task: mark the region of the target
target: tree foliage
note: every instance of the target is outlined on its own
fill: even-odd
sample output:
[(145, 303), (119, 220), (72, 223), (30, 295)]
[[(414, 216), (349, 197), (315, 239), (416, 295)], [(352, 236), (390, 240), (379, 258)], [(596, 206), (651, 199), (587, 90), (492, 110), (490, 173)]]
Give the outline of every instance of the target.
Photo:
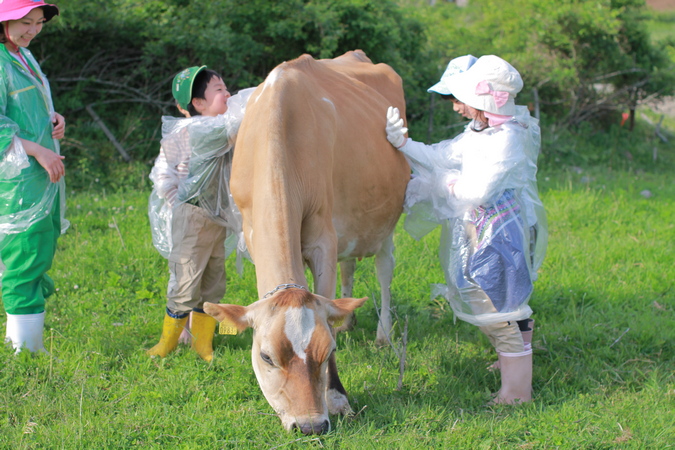
[[(405, 16), (396, 4), (389, 0), (217, 0), (206, 2), (191, 0), (123, 0), (99, 1), (61, 0), (59, 4), (62, 15), (47, 26), (31, 48), (40, 60), (52, 83), (58, 110), (67, 116), (70, 124), (69, 135), (75, 137), (64, 142), (64, 151), (70, 159), (86, 166), (79, 169), (105, 170), (118, 155), (106, 145), (91, 145), (106, 140), (87, 112), (87, 106), (93, 108), (137, 160), (149, 161), (156, 156), (160, 114), (177, 114), (171, 96), (170, 81), (176, 72), (188, 66), (204, 64), (221, 73), (231, 91), (258, 85), (277, 64), (308, 53), (317, 58), (331, 58), (360, 47), (375, 63), (387, 62), (411, 80), (417, 67), (423, 65), (424, 29), (417, 20)], [(409, 92), (420, 91), (415, 84)]]
[[(158, 105), (171, 104), (168, 80), (181, 69), (190, 65), (205, 64), (222, 74), (228, 85), (235, 90), (260, 83), (278, 63), (309, 53), (316, 58), (332, 58), (350, 50), (361, 48), (376, 62), (387, 62), (410, 72), (409, 66), (417, 63), (424, 42), (422, 25), (404, 16), (396, 4), (388, 0), (286, 0), (281, 2), (269, 0), (217, 0), (209, 2), (190, 0), (114, 0), (108, 2), (94, 1), (63, 0), (59, 3), (62, 13), (57, 27), (47, 28), (41, 37), (40, 51), (49, 57), (45, 64), (61, 89), (70, 93), (78, 84), (89, 82), (87, 90), (80, 87), (80, 94), (84, 91), (121, 95), (121, 91), (111, 91), (109, 86), (116, 84), (129, 88), (126, 96)], [(110, 95), (72, 96), (63, 105), (75, 109), (89, 102), (99, 103), (111, 100)], [(92, 83), (102, 83), (98, 91)]]
[[(437, 139), (428, 131), (431, 95), (425, 90), (437, 81), (449, 60), (463, 54), (498, 54), (511, 62), (522, 72), (526, 86), (518, 101), (522, 104), (532, 100), (532, 88), (538, 88), (546, 117), (559, 123), (578, 124), (617, 110), (632, 107), (649, 98), (674, 92), (673, 60), (665, 53), (674, 47), (653, 45), (644, 26), (644, 0), (517, 0), (502, 2), (495, 0), (472, 0), (466, 9), (449, 2), (436, 2), (435, 6), (420, 0), (215, 0), (207, 2), (192, 0), (59, 0), (60, 17), (49, 23), (31, 46), (52, 83), (57, 110), (65, 114), (69, 124), (68, 138), (62, 144), (71, 166), (91, 177), (108, 172), (119, 157), (87, 112), (87, 106), (94, 109), (136, 161), (151, 161), (157, 152), (161, 114), (176, 114), (170, 92), (170, 79), (183, 67), (205, 64), (222, 74), (231, 91), (259, 84), (275, 65), (307, 53), (317, 58), (332, 58), (352, 49), (363, 49), (375, 63), (386, 62), (402, 76), (408, 105), (408, 118), (417, 139)], [(455, 119), (450, 108), (436, 108), (435, 123), (452, 123)], [(453, 132), (441, 128), (442, 138)]]
[(609, 0), (589, 1), (567, 0), (515, 0), (508, 2), (493, 0), (473, 0), (469, 9), (461, 10), (450, 4), (437, 7), (428, 17), (429, 27), (435, 31), (431, 46), (437, 48), (446, 48), (445, 60), (468, 52), (478, 56), (484, 54), (497, 54), (512, 63), (522, 73), (526, 87), (521, 96), (521, 102), (531, 100), (531, 89), (536, 87), (544, 103), (544, 111), (556, 121), (575, 125), (600, 118), (611, 112), (632, 109), (645, 100), (672, 93), (675, 80), (673, 60), (668, 57), (665, 46), (654, 45), (651, 41), (644, 19), (646, 12), (644, 0)]

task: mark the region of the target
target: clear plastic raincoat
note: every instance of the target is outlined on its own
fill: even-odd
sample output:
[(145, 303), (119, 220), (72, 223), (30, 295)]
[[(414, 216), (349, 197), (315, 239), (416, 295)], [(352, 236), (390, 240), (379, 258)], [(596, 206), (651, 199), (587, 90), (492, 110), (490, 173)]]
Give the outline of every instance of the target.
[[(162, 117), (162, 148), (150, 175), (154, 185), (149, 202), (149, 215), (154, 245), (164, 258), (169, 258), (172, 246), (171, 225), (174, 208), (179, 203), (189, 202), (198, 205), (209, 213), (212, 219), (231, 230), (226, 243), (228, 253), (235, 249), (241, 237), (241, 216), (232, 198), (229, 188), (229, 181), (234, 140), (245, 111), (247, 101), (256, 88), (249, 88), (241, 91), (228, 99), (228, 110), (224, 114), (213, 117), (199, 116), (188, 118)], [(239, 249), (245, 252), (245, 246)]]
[(514, 117), (503, 124), (477, 132), (471, 129), (471, 124), (456, 138), (429, 146), (409, 140), (400, 150), (409, 158), (414, 173), (406, 194), (406, 230), (418, 240), (438, 225), (442, 225), (440, 249), (440, 258), (447, 284), (434, 286), (432, 295), (442, 295), (447, 299), (457, 317), (478, 326), (528, 318), (532, 312), (528, 304), (534, 282), (545, 255), (548, 237), (545, 211), (537, 193), (536, 164), (540, 146), (540, 132), (538, 121), (530, 116), (526, 107), (518, 106)]
[[(58, 235), (66, 230), (69, 224), (64, 218), (65, 206), (65, 185), (63, 177), (58, 183), (52, 183), (46, 170), (31, 156), (27, 155), (19, 138), (35, 142), (60, 154), (59, 142), (52, 138), (54, 109), (48, 81), (32, 54), (25, 48), (19, 49), (37, 77), (33, 76), (18, 59), (11, 55), (4, 45), (0, 45), (0, 250), (2, 257), (0, 268), (3, 272), (3, 300), (6, 309), (11, 296), (7, 290), (16, 274), (8, 275), (14, 269), (15, 261), (24, 267), (19, 270), (26, 273), (28, 256), (18, 254), (26, 251), (11, 246), (19, 246), (18, 240), (37, 241), (30, 233), (44, 233), (42, 221), (52, 221), (55, 225), (53, 241), (48, 245), (54, 247)], [(24, 276), (42, 278), (51, 264), (54, 252), (46, 249), (36, 256), (37, 261), (30, 270), (32, 274)], [(15, 281), (18, 285), (24, 281)], [(50, 288), (44, 292), (50, 294)]]

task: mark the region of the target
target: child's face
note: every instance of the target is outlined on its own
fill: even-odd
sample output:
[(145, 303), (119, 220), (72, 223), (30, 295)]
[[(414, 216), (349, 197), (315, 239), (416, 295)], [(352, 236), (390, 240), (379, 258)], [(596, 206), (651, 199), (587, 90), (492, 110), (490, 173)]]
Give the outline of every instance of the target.
[(195, 98), (192, 102), (196, 110), (203, 116), (214, 116), (225, 113), (227, 110), (227, 100), (231, 96), (224, 82), (221, 78), (215, 76), (208, 82), (203, 99)]
[(456, 99), (453, 99), (453, 110), (468, 119), (481, 121), (485, 122), (486, 119), (482, 111), (469, 106), (462, 102)]
[(45, 20), (42, 8), (34, 8), (24, 17), (18, 20), (12, 20), (8, 21), (7, 32), (11, 41), (20, 47), (27, 47), (30, 43), (41, 31)]
[(468, 119), (472, 119), (475, 118), (471, 116), (470, 111), (472, 108), (465, 104), (455, 98), (453, 100), (452, 98), (453, 106), (453, 110), (457, 113)]

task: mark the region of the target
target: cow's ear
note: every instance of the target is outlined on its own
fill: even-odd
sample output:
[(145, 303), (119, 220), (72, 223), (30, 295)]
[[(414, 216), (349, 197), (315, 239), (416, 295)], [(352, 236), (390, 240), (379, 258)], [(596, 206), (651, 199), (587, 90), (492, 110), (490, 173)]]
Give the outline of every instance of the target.
[(247, 315), (247, 308), (241, 305), (227, 304), (215, 304), (206, 302), (203, 307), (204, 311), (220, 322), (228, 322), (235, 326), (240, 333), (250, 326)]
[(332, 300), (329, 305), (329, 309), (328, 320), (332, 322), (339, 321), (349, 315), (357, 308), (363, 305), (368, 298), (368, 297), (358, 299), (354, 298), (344, 298)]

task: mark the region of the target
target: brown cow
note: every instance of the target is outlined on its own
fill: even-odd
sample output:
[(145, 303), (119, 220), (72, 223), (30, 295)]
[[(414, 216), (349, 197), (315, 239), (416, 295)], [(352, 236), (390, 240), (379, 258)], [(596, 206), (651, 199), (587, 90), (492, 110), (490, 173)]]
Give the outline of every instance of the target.
[[(338, 260), (347, 261), (342, 267), (348, 278), (352, 275), (354, 258), (376, 255), (378, 278), (382, 284), (382, 316), (387, 316), (377, 331), (385, 338), (391, 326), (389, 315), (389, 285), (393, 268), (393, 231), (401, 213), (410, 170), (405, 158), (390, 145), (383, 130), (387, 107), (394, 104), (405, 118), (405, 104), (400, 77), (386, 64), (374, 65), (361, 50), (330, 60), (315, 60), (307, 54), (276, 67), (252, 95), (237, 138), (231, 177), (231, 192), (242, 214), (244, 236), (255, 266), (260, 300), (248, 306), (205, 304), (205, 311), (221, 321), (231, 321), (241, 330), (249, 326), (254, 328), (252, 359), (255, 373), (264, 395), (277, 413), (286, 429), (298, 428), (304, 433), (320, 433), (329, 430), (328, 414), (352, 412), (340, 381), (335, 362), (335, 342), (331, 325), (350, 314), (367, 299), (335, 299)], [(312, 272), (315, 295), (306, 290), (305, 263)]]

